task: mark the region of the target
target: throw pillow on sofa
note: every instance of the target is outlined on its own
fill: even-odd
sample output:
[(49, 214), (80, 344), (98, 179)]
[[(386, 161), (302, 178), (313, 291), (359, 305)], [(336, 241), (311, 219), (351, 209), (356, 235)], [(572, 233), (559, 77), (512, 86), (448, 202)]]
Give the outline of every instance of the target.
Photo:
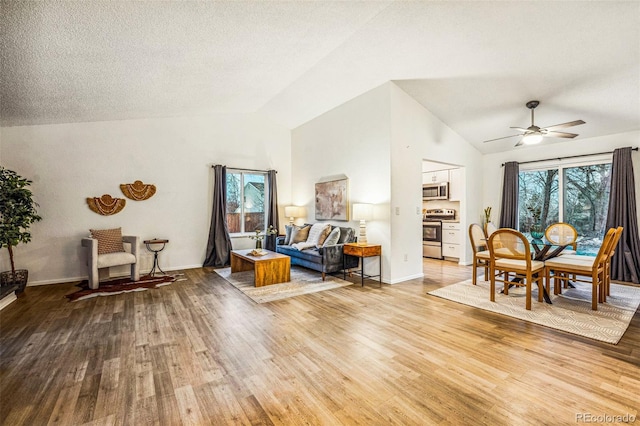
[(341, 232), (340, 227), (337, 226), (331, 230), (329, 234), (325, 240), (322, 245), (324, 247), (331, 245), (335, 245), (337, 244), (340, 237)]
[(294, 225), (291, 233), (291, 237), (289, 243), (291, 245), (295, 243), (306, 242), (311, 227), (312, 226), (308, 225), (301, 227)]
[(329, 224), (317, 223), (312, 225), (309, 231), (306, 241), (302, 242), (298, 242), (290, 245), (294, 248), (298, 250), (302, 250), (313, 247), (317, 246), (320, 237), (323, 233), (326, 228), (331, 226)]
[(293, 228), (296, 225), (286, 225), (285, 228), (285, 237), (283, 243), (283, 245), (288, 245), (290, 244), (291, 236)]
[(314, 246), (318, 244), (321, 237), (326, 229), (331, 227), (329, 224), (321, 223), (316, 223), (311, 226), (306, 242), (306, 243), (313, 244)]
[(322, 247), (326, 239), (331, 232), (332, 231), (332, 227), (331, 225), (327, 225), (324, 229), (320, 235), (318, 240), (317, 247)]

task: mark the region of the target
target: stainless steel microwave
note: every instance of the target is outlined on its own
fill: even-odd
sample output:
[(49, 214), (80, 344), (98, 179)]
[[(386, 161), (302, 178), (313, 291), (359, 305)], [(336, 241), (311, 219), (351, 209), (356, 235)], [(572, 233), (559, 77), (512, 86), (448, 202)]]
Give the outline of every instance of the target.
[(449, 186), (448, 182), (440, 182), (442, 183), (423, 184), (423, 200), (444, 200), (448, 199)]

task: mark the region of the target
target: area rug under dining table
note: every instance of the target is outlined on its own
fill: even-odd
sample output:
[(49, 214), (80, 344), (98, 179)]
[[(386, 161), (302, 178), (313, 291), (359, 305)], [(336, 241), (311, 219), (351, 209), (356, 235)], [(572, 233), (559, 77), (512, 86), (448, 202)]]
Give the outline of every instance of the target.
[(640, 304), (640, 287), (616, 284), (612, 283), (610, 293), (606, 303), (599, 303), (597, 311), (591, 310), (591, 284), (575, 283), (575, 288), (563, 289), (563, 295), (550, 295), (552, 304), (537, 302), (537, 289), (534, 285), (532, 297), (532, 308), (529, 312), (525, 308), (525, 289), (520, 287), (511, 288), (508, 295), (500, 294), (501, 285), (497, 290), (495, 303), (489, 300), (490, 284), (479, 279), (476, 286), (468, 280), (431, 291), (428, 294), (456, 302), (563, 331), (612, 344), (618, 344)]

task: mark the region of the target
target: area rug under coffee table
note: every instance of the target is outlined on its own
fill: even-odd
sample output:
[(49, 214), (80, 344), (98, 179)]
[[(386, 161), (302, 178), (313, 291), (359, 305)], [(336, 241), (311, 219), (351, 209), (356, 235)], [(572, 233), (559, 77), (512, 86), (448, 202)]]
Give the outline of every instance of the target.
[(429, 292), (428, 294), (456, 302), (493, 312), (608, 343), (617, 344), (622, 337), (640, 303), (640, 287), (611, 284), (611, 296), (607, 296), (607, 303), (598, 304), (598, 311), (591, 311), (591, 284), (577, 283), (575, 289), (563, 289), (563, 295), (551, 295), (552, 304), (537, 302), (537, 287), (533, 288), (532, 308), (529, 312), (525, 308), (525, 288), (510, 288), (509, 295), (496, 293), (496, 303), (489, 300), (490, 283), (479, 280), (477, 285), (472, 284), (471, 279)]
[(235, 287), (257, 303), (264, 303), (288, 298), (300, 295), (318, 292), (352, 285), (353, 283), (327, 274), (324, 282), (320, 273), (301, 267), (291, 266), (291, 282), (275, 284), (261, 287), (254, 287), (254, 271), (248, 271), (232, 273), (230, 268), (226, 268), (216, 269), (215, 272)]

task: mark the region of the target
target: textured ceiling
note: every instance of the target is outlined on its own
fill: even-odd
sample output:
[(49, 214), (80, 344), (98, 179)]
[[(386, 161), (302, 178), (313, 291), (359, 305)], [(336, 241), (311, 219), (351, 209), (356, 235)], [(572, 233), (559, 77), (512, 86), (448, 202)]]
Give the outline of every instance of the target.
[[(261, 112), (291, 129), (391, 79), (483, 153), (512, 149), (518, 138), (482, 144), (483, 140), (513, 134), (509, 126), (529, 126), (530, 115), (524, 104), (533, 98), (542, 101), (536, 112), (536, 124), (545, 126), (583, 118), (588, 124), (573, 128), (580, 138), (640, 130), (640, 1), (538, 2), (458, 2), (454, 1), (378, 2), (263, 2), (115, 2), (3, 1), (0, 20), (1, 78), (0, 124), (4, 126), (218, 113)], [(561, 139), (544, 143), (564, 143)]]

